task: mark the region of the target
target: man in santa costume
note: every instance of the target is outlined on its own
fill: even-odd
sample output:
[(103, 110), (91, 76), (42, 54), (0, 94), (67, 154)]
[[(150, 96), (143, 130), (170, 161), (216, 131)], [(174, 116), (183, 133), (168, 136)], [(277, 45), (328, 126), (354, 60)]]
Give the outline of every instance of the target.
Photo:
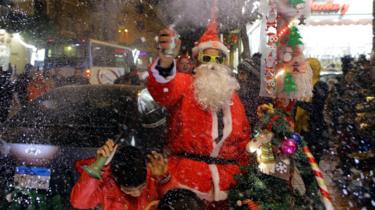
[(168, 164), (169, 170), (178, 181), (178, 187), (188, 189), (196, 193), (200, 198), (210, 202), (227, 200), (227, 191), (235, 184), (234, 175), (240, 173), (240, 166), (248, 163), (248, 157), (245, 151), (245, 146), (250, 138), (250, 127), (242, 104), (236, 92), (239, 88), (239, 84), (232, 74), (231, 69), (224, 64), (228, 56), (228, 48), (218, 39), (216, 18), (211, 18), (206, 30), (198, 44), (193, 50), (193, 56), (200, 62), (193, 75), (176, 72), (176, 62), (174, 58), (178, 53), (180, 43), (178, 39), (174, 56), (164, 55), (164, 50), (169, 48), (175, 36), (175, 32), (170, 29), (165, 29), (160, 32), (159, 41), (160, 50), (159, 57), (150, 68), (148, 80), (148, 89), (156, 101), (167, 108), (170, 114), (169, 121), (169, 132), (168, 147), (171, 152)]

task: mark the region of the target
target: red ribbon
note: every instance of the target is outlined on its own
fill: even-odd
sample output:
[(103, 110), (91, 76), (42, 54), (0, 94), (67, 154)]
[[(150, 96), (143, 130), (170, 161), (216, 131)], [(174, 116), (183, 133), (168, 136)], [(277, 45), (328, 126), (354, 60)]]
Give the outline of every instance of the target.
[(332, 197), (331, 199), (329, 192), (326, 191), (321, 188), (319, 188), (320, 192), (321, 193), (324, 198), (325, 196), (328, 200), (332, 201)]
[(314, 159), (316, 158), (308, 157), (307, 156), (307, 160), (311, 163), (313, 163), (318, 164), (316, 160)]
[(269, 122), (267, 128), (267, 129), (271, 131), (273, 126), (273, 123), (281, 118), (279, 115), (275, 115), (277, 116), (273, 116)]
[[(280, 117), (282, 116), (277, 115), (275, 116), (273, 116), (269, 122), (267, 126), (267, 129), (271, 131), (273, 127), (273, 123), (282, 118)], [(286, 120), (288, 122), (289, 126), (293, 128), (294, 124), (293, 119), (291, 117), (287, 116), (283, 118), (285, 119), (283, 120)]]
[(313, 171), (315, 176), (323, 178), (323, 174), (322, 176), (321, 172), (317, 171), (313, 170), (315, 171)]

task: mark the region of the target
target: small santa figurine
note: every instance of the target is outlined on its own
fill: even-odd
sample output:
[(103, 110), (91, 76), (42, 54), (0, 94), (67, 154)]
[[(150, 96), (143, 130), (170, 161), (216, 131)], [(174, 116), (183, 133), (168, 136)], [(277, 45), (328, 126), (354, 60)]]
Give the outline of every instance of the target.
[(169, 119), (168, 141), (167, 145), (171, 152), (168, 162), (169, 170), (178, 181), (178, 187), (188, 189), (194, 192), (201, 198), (209, 202), (226, 200), (228, 190), (235, 184), (234, 175), (240, 173), (240, 166), (248, 164), (248, 156), (245, 151), (246, 145), (250, 138), (250, 126), (240, 99), (236, 92), (240, 87), (230, 68), (224, 64), (228, 57), (228, 49), (218, 38), (216, 17), (212, 16), (205, 32), (199, 40), (198, 44), (193, 50), (193, 56), (198, 62), (194, 75), (177, 72), (175, 57), (162, 53), (170, 47), (170, 43), (177, 43), (174, 55), (178, 55), (180, 40), (171, 41), (175, 36), (175, 32), (170, 29), (165, 29), (160, 32), (159, 41), (160, 51), (159, 56), (149, 70), (148, 89), (156, 101), (167, 108), (170, 114)]

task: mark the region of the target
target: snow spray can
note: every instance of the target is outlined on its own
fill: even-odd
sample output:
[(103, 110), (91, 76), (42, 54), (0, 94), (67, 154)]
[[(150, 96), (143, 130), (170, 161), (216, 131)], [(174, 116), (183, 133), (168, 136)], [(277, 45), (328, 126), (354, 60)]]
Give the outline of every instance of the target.
[(172, 38), (171, 43), (170, 43), (168, 48), (167, 49), (163, 49), (162, 53), (166, 56), (169, 57), (175, 57), (176, 40), (178, 39), (178, 35), (176, 31), (174, 29), (174, 24), (173, 24), (168, 27), (172, 32), (173, 30), (173, 34), (171, 38)]
[[(105, 165), (108, 159), (108, 157), (101, 156), (100, 158), (99, 158), (93, 163), (92, 164), (83, 166), (82, 169), (87, 172), (90, 176), (99, 180), (102, 178), (102, 169)], [(121, 138), (124, 134), (124, 131), (121, 131), (114, 141), (115, 146), (116, 145), (121, 143)]]

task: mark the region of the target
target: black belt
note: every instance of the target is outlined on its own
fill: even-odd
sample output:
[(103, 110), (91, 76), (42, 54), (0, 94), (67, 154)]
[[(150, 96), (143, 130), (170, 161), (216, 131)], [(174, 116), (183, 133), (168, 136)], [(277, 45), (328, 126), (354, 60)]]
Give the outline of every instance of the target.
[(239, 163), (235, 160), (226, 159), (216, 158), (213, 157), (200, 155), (187, 153), (180, 153), (175, 156), (185, 158), (197, 161), (204, 162), (208, 164), (222, 164), (220, 165), (229, 164), (237, 164)]

